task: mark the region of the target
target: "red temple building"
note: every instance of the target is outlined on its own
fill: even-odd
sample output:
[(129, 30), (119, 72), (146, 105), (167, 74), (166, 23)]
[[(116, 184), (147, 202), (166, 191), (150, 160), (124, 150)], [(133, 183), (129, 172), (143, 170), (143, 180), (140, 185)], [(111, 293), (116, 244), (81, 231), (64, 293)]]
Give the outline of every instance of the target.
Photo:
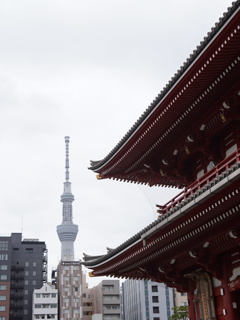
[(153, 186), (182, 188), (180, 193), (164, 205), (157, 205), (158, 219), (116, 248), (110, 251), (105, 256), (91, 257), (86, 255), (83, 264), (92, 270), (92, 276), (111, 276), (119, 278), (144, 279), (161, 282), (180, 291), (188, 293), (189, 311), (189, 319), (194, 320), (206, 319), (229, 320), (240, 319), (240, 10), (240, 1), (236, 1), (208, 34), (181, 68), (119, 143), (103, 160), (91, 163), (91, 170), (97, 173), (100, 180), (107, 178)]

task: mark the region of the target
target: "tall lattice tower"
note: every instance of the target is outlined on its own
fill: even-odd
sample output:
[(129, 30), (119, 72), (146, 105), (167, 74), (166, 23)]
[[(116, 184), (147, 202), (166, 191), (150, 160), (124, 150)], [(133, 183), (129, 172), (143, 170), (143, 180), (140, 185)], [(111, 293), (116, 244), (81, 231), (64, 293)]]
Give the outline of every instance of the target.
[(69, 180), (69, 143), (70, 137), (66, 136), (65, 139), (65, 148), (66, 152), (65, 163), (65, 174), (64, 191), (61, 197), (61, 202), (63, 203), (62, 218), (62, 224), (57, 226), (57, 230), (58, 236), (61, 242), (61, 260), (68, 261), (74, 261), (74, 242), (76, 238), (78, 231), (78, 225), (73, 224), (72, 213), (72, 202), (74, 201), (74, 197), (71, 191), (71, 183)]

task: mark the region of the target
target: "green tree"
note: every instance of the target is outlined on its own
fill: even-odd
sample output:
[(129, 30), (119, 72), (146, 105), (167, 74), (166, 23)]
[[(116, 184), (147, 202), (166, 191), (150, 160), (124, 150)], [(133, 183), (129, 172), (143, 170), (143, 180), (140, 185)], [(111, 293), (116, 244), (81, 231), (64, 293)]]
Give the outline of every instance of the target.
[(173, 314), (171, 317), (171, 320), (187, 320), (188, 318), (188, 306), (181, 306), (177, 307), (173, 307), (172, 309), (174, 313)]

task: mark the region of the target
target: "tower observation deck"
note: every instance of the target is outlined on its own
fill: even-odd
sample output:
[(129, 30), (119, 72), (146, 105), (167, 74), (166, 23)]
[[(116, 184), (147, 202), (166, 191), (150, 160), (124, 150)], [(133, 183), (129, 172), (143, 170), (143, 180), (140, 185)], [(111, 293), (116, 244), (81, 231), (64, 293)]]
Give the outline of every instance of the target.
[(74, 261), (74, 242), (76, 238), (78, 231), (78, 226), (73, 224), (72, 211), (72, 202), (74, 201), (74, 197), (71, 191), (71, 183), (69, 180), (69, 143), (70, 137), (66, 136), (65, 139), (66, 156), (65, 161), (65, 174), (64, 191), (61, 197), (61, 202), (63, 203), (62, 218), (62, 224), (57, 226), (57, 232), (59, 239), (61, 243), (61, 260), (68, 261)]

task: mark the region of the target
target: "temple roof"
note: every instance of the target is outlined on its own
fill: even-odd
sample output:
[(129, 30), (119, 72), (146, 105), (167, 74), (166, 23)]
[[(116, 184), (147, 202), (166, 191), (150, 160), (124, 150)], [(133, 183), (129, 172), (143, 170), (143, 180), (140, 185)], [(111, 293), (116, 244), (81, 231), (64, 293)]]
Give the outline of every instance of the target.
[[(209, 112), (214, 113), (218, 107), (213, 102), (223, 88), (230, 92), (239, 73), (239, 62), (237, 58), (239, 54), (239, 48), (238, 21), (235, 14), (239, 11), (239, 0), (232, 4), (232, 6), (215, 25), (186, 61), (132, 127), (110, 153), (103, 159), (99, 161), (91, 161), (90, 169), (99, 174), (98, 178), (110, 178), (146, 184), (176, 187), (181, 188), (189, 184), (183, 175), (179, 174), (173, 178), (166, 176), (162, 171), (160, 165), (155, 163), (156, 154), (162, 155), (161, 162), (165, 162), (165, 157), (179, 148), (196, 127), (201, 127), (201, 121)], [(233, 82), (229, 81), (229, 72), (232, 78)], [(169, 145), (173, 146), (172, 150), (168, 149)], [(189, 125), (189, 130), (183, 130)], [(218, 100), (218, 104), (223, 102)]]
[[(239, 128), (239, 106), (240, 90), (239, 86), (240, 62), (240, 33), (239, 16), (240, 0), (237, 0), (228, 10), (186, 62), (118, 144), (103, 160), (91, 163), (90, 169), (98, 173), (101, 178), (110, 178), (141, 183), (149, 183), (168, 186), (184, 186), (184, 177), (160, 174), (162, 169), (158, 167), (158, 172), (154, 170), (154, 159), (160, 157), (161, 165), (168, 167), (168, 161), (175, 156), (175, 150), (179, 152), (189, 149), (184, 156), (191, 154), (191, 147), (203, 132), (210, 136), (235, 125)], [(240, 148), (229, 156), (224, 158), (210, 170), (186, 188), (180, 194), (163, 206), (159, 206), (159, 218), (116, 248), (109, 250), (106, 255), (92, 257), (88, 255), (83, 264), (94, 269), (94, 275), (103, 275), (152, 278), (144, 273), (142, 266), (152, 262), (158, 255), (163, 263), (169, 261), (174, 257), (171, 250), (175, 250), (179, 259), (178, 263), (184, 268), (187, 256), (189, 260), (189, 254), (184, 255), (192, 245), (191, 241), (196, 235), (195, 244), (197, 245), (211, 238), (212, 242), (211, 249), (213, 253), (221, 249), (211, 229), (213, 225), (219, 224), (218, 236), (224, 241), (229, 237), (229, 243), (234, 246), (235, 237), (230, 233), (225, 235), (226, 230), (235, 227), (239, 212), (234, 206), (239, 203), (240, 156)], [(224, 182), (228, 198), (222, 191)], [(175, 162), (170, 169), (174, 170)], [(227, 104), (231, 100), (231, 107)], [(228, 225), (223, 222), (225, 218)], [(185, 241), (189, 246), (185, 247)], [(230, 176), (234, 177), (231, 182)]]

